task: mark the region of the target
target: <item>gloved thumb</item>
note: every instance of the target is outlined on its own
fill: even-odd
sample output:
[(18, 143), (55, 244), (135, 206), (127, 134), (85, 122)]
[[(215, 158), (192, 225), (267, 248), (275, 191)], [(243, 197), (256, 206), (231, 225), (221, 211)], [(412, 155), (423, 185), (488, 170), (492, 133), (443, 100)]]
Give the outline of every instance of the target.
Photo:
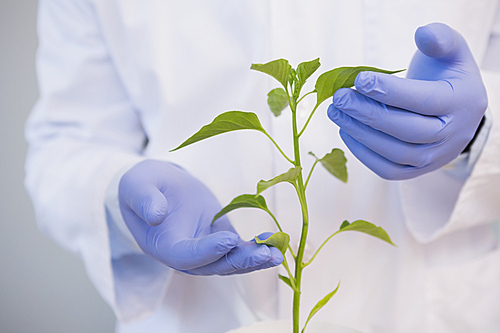
[(443, 58), (446, 60), (452, 60), (461, 56), (461, 52), (462, 46), (467, 44), (460, 34), (447, 25), (442, 23), (432, 23), (418, 28), (415, 33), (415, 41), (418, 48), (423, 54), (433, 58)]
[(157, 226), (165, 220), (168, 212), (168, 203), (163, 193), (159, 191), (159, 189), (154, 186), (146, 186), (137, 191), (133, 191), (124, 197), (127, 204), (139, 217), (151, 226)]

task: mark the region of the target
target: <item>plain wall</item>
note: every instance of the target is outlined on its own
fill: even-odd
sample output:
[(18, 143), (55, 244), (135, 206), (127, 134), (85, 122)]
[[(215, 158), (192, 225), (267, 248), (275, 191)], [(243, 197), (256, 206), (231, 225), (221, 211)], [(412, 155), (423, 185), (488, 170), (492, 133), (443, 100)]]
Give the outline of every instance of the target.
[(93, 332), (114, 332), (114, 317), (110, 309), (99, 296), (86, 276), (82, 262), (39, 233), (36, 226), (30, 201), (23, 187), (23, 166), (27, 147), (23, 131), (24, 123), (38, 95), (34, 61), (37, 42), (36, 35), (36, 14), (37, 0), (0, 0), (0, 201), (0, 333), (20, 332), (24, 333)]

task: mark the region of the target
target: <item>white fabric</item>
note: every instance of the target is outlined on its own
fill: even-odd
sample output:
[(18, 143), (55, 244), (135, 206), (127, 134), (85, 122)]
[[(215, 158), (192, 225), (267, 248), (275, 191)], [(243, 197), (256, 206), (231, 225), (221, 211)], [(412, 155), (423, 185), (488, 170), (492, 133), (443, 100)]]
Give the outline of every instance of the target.
[[(457, 219), (450, 219), (461, 191), (473, 170), (480, 155), (488, 139), (493, 122), (492, 115), (489, 109), (485, 112), (485, 121), (469, 152), (462, 154), (452, 162), (440, 169), (417, 178), (405, 181), (400, 183), (400, 189), (406, 221), (409, 230), (420, 243), (428, 243), (438, 238), (441, 234), (449, 232), (450, 227), (457, 231), (461, 228)], [(485, 219), (485, 223), (496, 219), (492, 217)], [(474, 220), (473, 225), (477, 224), (477, 220)], [(468, 224), (462, 228), (467, 228)]]
[(486, 70), (500, 72), (500, 62), (498, 56), (500, 53), (500, 6), (498, 6), (497, 11), (495, 15), (495, 20), (492, 29), (488, 45), (485, 54), (483, 61), (482, 68)]
[(141, 254), (142, 251), (124, 221), (119, 207), (118, 192), (120, 179), (128, 170), (136, 164), (135, 162), (134, 164), (125, 166), (119, 171), (118, 171), (110, 182), (106, 191), (105, 204), (106, 211), (108, 215), (107, 219), (110, 230), (110, 237), (115, 237), (115, 239), (110, 241), (111, 249), (111, 254), (113, 259), (118, 259), (123, 256), (130, 254)]
[[(498, 0), (416, 0), (284, 1), (245, 0), (239, 1), (41, 0), (39, 7), (40, 45), (37, 58), (41, 97), (27, 124), (28, 155), (26, 185), (33, 200), (40, 229), (66, 248), (81, 256), (93, 283), (118, 316), (117, 332), (219, 333), (258, 320), (290, 317), (291, 291), (275, 277), (281, 268), (232, 277), (191, 277), (172, 270), (138, 252), (117, 211), (116, 194), (120, 174), (144, 158), (165, 159), (181, 165), (209, 186), (224, 205), (240, 193), (254, 193), (256, 183), (289, 169), (286, 163), (262, 134), (243, 131), (222, 135), (173, 153), (167, 152), (223, 111), (238, 109), (257, 112), (263, 125), (290, 154), (290, 113), (274, 119), (266, 104), (266, 93), (277, 86), (270, 77), (249, 70), (250, 63), (261, 63), (284, 56), (294, 64), (320, 56), (322, 64), (319, 72), (340, 66), (363, 64), (391, 69), (406, 68), (415, 50), (413, 34), (416, 27), (436, 20), (449, 24), (466, 37), (477, 60), (486, 57)], [(500, 326), (500, 251), (498, 245), (500, 170), (500, 129), (497, 121), (475, 144), (469, 156), (462, 157), (468, 177), (458, 177), (447, 168), (408, 182), (389, 182), (377, 177), (350, 154), (338, 136), (338, 130), (327, 118), (324, 103), (301, 140), (302, 149), (321, 155), (336, 147), (344, 148), (348, 160), (349, 182), (343, 185), (319, 167), (309, 182), (308, 198), (311, 220), (307, 256), (311, 256), (329, 234), (338, 229), (343, 220), (365, 219), (385, 228), (399, 247), (395, 248), (363, 234), (345, 233), (330, 242), (304, 274), (302, 316), (341, 280), (341, 288), (329, 304), (316, 315), (316, 320), (331, 321), (370, 333), (387, 332), (496, 332)], [(267, 204), (296, 243), (301, 229), (296, 199), (291, 187), (282, 183), (266, 193)], [(234, 226), (245, 240), (274, 227), (272, 221), (260, 211), (242, 210), (229, 214)], [(500, 117), (500, 74), (484, 72), (493, 118)], [(303, 124), (313, 99), (306, 98), (298, 116)], [(474, 151), (482, 151), (474, 165), (470, 162)], [(313, 163), (311, 157), (303, 155), (305, 169)], [(428, 216), (436, 222), (426, 224)]]

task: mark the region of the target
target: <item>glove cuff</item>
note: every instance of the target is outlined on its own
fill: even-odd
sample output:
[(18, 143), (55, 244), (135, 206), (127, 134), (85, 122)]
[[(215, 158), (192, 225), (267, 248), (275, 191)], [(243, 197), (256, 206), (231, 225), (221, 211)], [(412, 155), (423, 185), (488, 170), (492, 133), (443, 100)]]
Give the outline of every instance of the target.
[(141, 254), (143, 253), (127, 226), (122, 216), (119, 205), (118, 194), (119, 182), (123, 175), (132, 167), (138, 163), (136, 162), (125, 166), (118, 171), (107, 187), (105, 198), (105, 204), (107, 221), (111, 243), (112, 257), (115, 259), (127, 254)]
[(483, 127), (485, 123), (485, 117), (483, 114), (483, 116), (474, 135), (474, 136), (472, 139), (464, 149), (461, 154), (462, 154), (466, 153), (470, 151), (471, 147), (476, 140)]

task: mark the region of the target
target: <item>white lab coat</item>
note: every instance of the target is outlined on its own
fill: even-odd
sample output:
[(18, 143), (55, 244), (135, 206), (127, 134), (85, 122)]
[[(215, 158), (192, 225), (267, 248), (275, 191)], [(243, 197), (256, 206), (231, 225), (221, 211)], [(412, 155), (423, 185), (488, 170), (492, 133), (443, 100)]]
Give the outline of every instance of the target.
[[(320, 56), (322, 65), (318, 73), (340, 66), (370, 65), (391, 69), (406, 68), (415, 50), (413, 35), (416, 27), (438, 20), (452, 26), (464, 35), (479, 63), (483, 60), (492, 31), (498, 0), (452, 1), (439, 0), (249, 1), (79, 0), (40, 0), (38, 71), (41, 96), (27, 124), (26, 133), (30, 146), (26, 166), (26, 185), (33, 200), (39, 229), (82, 258), (92, 283), (117, 314), (117, 332), (218, 333), (256, 321), (291, 317), (291, 291), (276, 277), (281, 268), (232, 277), (193, 277), (174, 271), (139, 252), (119, 215), (116, 196), (118, 180), (123, 172), (145, 157), (177, 162), (210, 187), (223, 205), (241, 193), (253, 193), (257, 182), (288, 170), (288, 166), (264, 136), (257, 132), (243, 131), (222, 135), (173, 153), (168, 152), (218, 114), (228, 110), (256, 111), (263, 125), (287, 152), (291, 152), (289, 111), (275, 119), (266, 106), (266, 93), (278, 85), (271, 78), (248, 69), (250, 65), (284, 57), (294, 65)], [(491, 128), (491, 118), (470, 152), (443, 169), (410, 181), (396, 182), (382, 180), (356, 160), (340, 140), (336, 126), (326, 118), (326, 102), (317, 113), (302, 140), (303, 151), (321, 155), (336, 147), (344, 148), (348, 159), (349, 183), (341, 183), (319, 167), (310, 181), (308, 196), (311, 219), (307, 256), (311, 255), (328, 235), (337, 230), (342, 220), (366, 219), (387, 229), (397, 248), (363, 234), (347, 233), (334, 237), (304, 274), (302, 313), (305, 317), (313, 305), (341, 281), (340, 291), (314, 319), (335, 322), (367, 332), (498, 332), (500, 328), (500, 253), (495, 227), (500, 220), (500, 129), (497, 121)], [(290, 186), (280, 184), (266, 194), (268, 204), (292, 239), (297, 243), (300, 229), (297, 201)], [(244, 240), (266, 230), (275, 231), (272, 221), (261, 211), (239, 210), (228, 215)], [(500, 117), (500, 74), (483, 71), (493, 117)], [(298, 115), (303, 123), (313, 102), (307, 99)], [(313, 161), (305, 153), (302, 159), (308, 169)]]

